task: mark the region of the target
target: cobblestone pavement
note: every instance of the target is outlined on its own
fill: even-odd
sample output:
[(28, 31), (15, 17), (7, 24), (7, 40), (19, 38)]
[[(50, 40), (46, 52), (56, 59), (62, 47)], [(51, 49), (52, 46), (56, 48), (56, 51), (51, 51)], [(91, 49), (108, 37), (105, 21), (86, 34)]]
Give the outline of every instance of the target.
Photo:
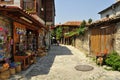
[[(11, 80), (120, 80), (120, 72), (114, 71), (107, 71), (102, 67), (98, 66), (89, 58), (84, 55), (84, 53), (83, 53), (77, 49), (71, 46), (67, 46), (63, 45), (57, 46), (53, 45), (52, 47), (51, 45), (51, 49), (48, 53), (47, 56), (40, 58), (36, 59), (38, 60), (36, 64), (33, 64), (30, 68), (25, 71), (23, 71), (19, 74), (15, 75), (14, 76), (9, 79)], [(94, 69), (90, 71), (77, 71), (74, 67), (78, 65), (88, 65), (93, 67)]]

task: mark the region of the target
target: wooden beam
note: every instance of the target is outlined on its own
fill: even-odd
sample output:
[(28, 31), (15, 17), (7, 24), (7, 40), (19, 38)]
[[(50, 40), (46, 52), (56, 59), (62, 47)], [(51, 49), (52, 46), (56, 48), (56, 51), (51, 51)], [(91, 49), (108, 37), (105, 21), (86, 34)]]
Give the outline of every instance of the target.
[(32, 24), (31, 24), (24, 20), (24, 21), (17, 16), (11, 15), (13, 14), (9, 14), (6, 12), (2, 12), (5, 14), (1, 14), (13, 20), (14, 21), (18, 22), (22, 24), (27, 25), (25, 26), (29, 29), (35, 30), (40, 29), (38, 28)]

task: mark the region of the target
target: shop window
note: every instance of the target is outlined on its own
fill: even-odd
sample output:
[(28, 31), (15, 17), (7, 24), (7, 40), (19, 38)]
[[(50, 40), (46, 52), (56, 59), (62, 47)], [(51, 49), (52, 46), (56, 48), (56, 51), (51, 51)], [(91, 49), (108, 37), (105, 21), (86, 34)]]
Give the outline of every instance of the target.
[(18, 32), (16, 32), (19, 37), (19, 40), (17, 41), (16, 48), (16, 54), (20, 56), (23, 56), (27, 54), (24, 54), (28, 51), (33, 52), (31, 51), (36, 51), (37, 49), (37, 43), (36, 45), (37, 42), (35, 34), (30, 30), (26, 30), (21, 28), (16, 28), (16, 31)]

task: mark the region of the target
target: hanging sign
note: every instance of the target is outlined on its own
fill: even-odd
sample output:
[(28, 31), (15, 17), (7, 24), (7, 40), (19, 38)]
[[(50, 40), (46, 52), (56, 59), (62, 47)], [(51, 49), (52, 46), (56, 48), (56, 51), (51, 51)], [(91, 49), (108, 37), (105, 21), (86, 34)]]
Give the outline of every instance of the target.
[(4, 28), (0, 27), (0, 31), (3, 31), (3, 29)]

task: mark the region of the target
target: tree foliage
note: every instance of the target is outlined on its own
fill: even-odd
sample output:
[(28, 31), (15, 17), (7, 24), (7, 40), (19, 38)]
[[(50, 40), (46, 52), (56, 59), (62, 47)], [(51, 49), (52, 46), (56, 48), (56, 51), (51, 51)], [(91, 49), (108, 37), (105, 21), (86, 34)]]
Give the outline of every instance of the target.
[(52, 30), (51, 32), (51, 36), (55, 36), (56, 32), (55, 34), (55, 30)]
[(86, 22), (87, 21), (83, 20), (78, 30), (78, 33), (83, 35), (85, 31), (86, 23)]
[(92, 19), (90, 18), (88, 21), (89, 24), (92, 23)]
[(57, 28), (56, 33), (56, 39), (58, 39), (59, 40), (62, 36), (62, 27), (58, 27), (60, 28)]

